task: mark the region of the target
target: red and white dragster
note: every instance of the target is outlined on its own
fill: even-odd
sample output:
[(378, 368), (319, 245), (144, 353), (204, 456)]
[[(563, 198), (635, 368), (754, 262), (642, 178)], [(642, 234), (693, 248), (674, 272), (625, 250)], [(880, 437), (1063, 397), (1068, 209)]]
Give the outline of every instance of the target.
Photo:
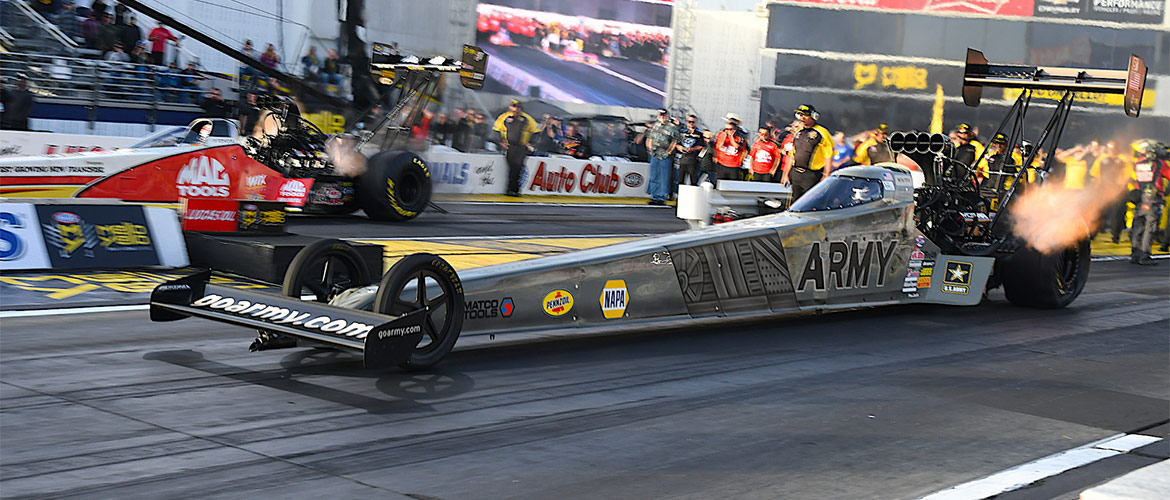
[(336, 170), (324, 148), (328, 136), (300, 117), (291, 101), (273, 100), (264, 104), (272, 133), (240, 138), (235, 120), (201, 118), (194, 121), (180, 136), (152, 137), (126, 148), (110, 151), (31, 156), (0, 159), (0, 196), (46, 198), (103, 198), (146, 203), (178, 203), (184, 199), (209, 199), (279, 201), (308, 213), (351, 213), (361, 207), (372, 218), (391, 220), (412, 219), (428, 205), (431, 191), (429, 172), (423, 160), (413, 153), (397, 151), (381, 152), (370, 159), (364, 172), (351, 177)]

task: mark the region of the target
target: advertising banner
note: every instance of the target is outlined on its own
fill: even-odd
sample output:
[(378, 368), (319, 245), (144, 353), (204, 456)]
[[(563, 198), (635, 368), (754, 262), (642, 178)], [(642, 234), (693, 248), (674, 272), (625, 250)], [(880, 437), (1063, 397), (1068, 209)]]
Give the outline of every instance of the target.
[(127, 146), (139, 140), (133, 137), (62, 134), (39, 132), (11, 131), (0, 131), (0, 157), (15, 156), (28, 156), (48, 154), (76, 153), (98, 151), (107, 151)]
[(284, 233), (287, 216), (283, 202), (242, 200), (224, 200), (193, 198), (183, 200), (181, 215), (183, 231), (228, 233), (244, 232), (265, 233)]
[(0, 203), (0, 270), (41, 269), (49, 268), (50, 264), (37, 215), (33, 205), (20, 203)]
[(1035, 16), (1040, 17), (1045, 17), (1139, 23), (1162, 24), (1165, 10), (1165, 0), (1035, 0)]
[(2, 203), (0, 207), (0, 270), (31, 269), (77, 269), (81, 268), (110, 269), (134, 267), (182, 267), (190, 264), (175, 211), (163, 208), (128, 205), (81, 205)]
[[(948, 12), (978, 14), (1001, 16), (1033, 16), (1033, 0), (968, 0), (964, 1), (946, 0), (772, 0), (776, 3), (808, 3), (833, 6), (861, 7), (885, 10), (906, 10), (935, 13)], [(1039, 2), (1045, 0), (1035, 0)]]
[[(649, 177), (649, 164), (637, 162), (594, 160), (580, 160), (567, 157), (542, 157), (534, 156), (527, 159), (521, 181), (521, 194), (603, 197), (646, 197), (646, 183)], [(501, 154), (475, 154), (440, 152), (433, 152), (426, 155), (436, 193), (481, 194), (504, 194), (507, 188), (508, 168)]]

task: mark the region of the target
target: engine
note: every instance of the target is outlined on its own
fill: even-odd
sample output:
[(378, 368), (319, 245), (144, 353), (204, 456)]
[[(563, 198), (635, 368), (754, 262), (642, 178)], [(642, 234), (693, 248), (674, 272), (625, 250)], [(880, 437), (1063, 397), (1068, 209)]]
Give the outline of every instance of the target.
[(979, 189), (974, 167), (955, 159), (955, 147), (946, 135), (911, 131), (891, 133), (887, 141), (892, 152), (904, 154), (915, 161), (922, 169), (926, 182), (915, 190), (915, 220), (918, 229), (947, 252), (971, 254), (982, 254), (993, 247), (1000, 238), (992, 234), (992, 226), (996, 213), (993, 209), (993, 199)]
[(259, 121), (259, 134), (247, 137), (244, 144), (245, 151), (250, 157), (288, 177), (296, 178), (330, 176), (338, 175), (331, 162), (325, 146), (328, 135), (301, 116), (295, 103), (290, 99), (283, 97), (264, 96), (257, 100), (257, 106), (261, 111)]

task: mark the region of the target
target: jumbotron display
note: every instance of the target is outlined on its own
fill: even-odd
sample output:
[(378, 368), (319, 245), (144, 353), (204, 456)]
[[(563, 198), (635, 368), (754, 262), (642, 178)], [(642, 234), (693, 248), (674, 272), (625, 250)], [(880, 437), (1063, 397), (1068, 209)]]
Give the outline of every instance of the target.
[[(650, 108), (661, 107), (665, 96), (666, 78), (669, 59), (671, 6), (667, 3), (626, 0), (562, 3), (560, 12), (530, 10), (514, 7), (532, 3), (514, 0), (494, 0), (477, 5), (477, 42), (492, 58), (484, 91), (559, 101)], [(615, 21), (619, 18), (635, 22)]]

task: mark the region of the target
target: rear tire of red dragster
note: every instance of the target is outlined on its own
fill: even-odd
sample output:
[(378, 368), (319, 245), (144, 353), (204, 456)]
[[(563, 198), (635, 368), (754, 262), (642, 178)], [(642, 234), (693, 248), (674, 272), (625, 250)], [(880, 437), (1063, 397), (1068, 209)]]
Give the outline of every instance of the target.
[[(426, 309), (423, 338), (408, 360), (399, 366), (408, 370), (422, 370), (433, 366), (451, 351), (460, 334), (464, 317), (464, 297), (462, 284), (455, 270), (442, 258), (432, 254), (419, 253), (410, 255), (398, 261), (382, 278), (374, 302), (374, 312), (386, 315), (397, 316), (419, 309)], [(409, 285), (414, 285), (414, 290), (406, 290)]]
[(1066, 307), (1073, 302), (1082, 291), (1086, 283), (1090, 268), (1090, 239), (1084, 239), (1074, 246), (1051, 254), (1043, 254), (1031, 248), (1024, 248), (1009, 256), (997, 259), (996, 272), (1002, 282), (1007, 299), (1013, 304), (1019, 306), (1054, 309)]
[(368, 217), (378, 220), (395, 221), (405, 221), (418, 216), (429, 204), (432, 192), (432, 185), (429, 169), (424, 161), (416, 154), (402, 151), (383, 151), (370, 158), (365, 172), (360, 176), (357, 189), (359, 204)]

